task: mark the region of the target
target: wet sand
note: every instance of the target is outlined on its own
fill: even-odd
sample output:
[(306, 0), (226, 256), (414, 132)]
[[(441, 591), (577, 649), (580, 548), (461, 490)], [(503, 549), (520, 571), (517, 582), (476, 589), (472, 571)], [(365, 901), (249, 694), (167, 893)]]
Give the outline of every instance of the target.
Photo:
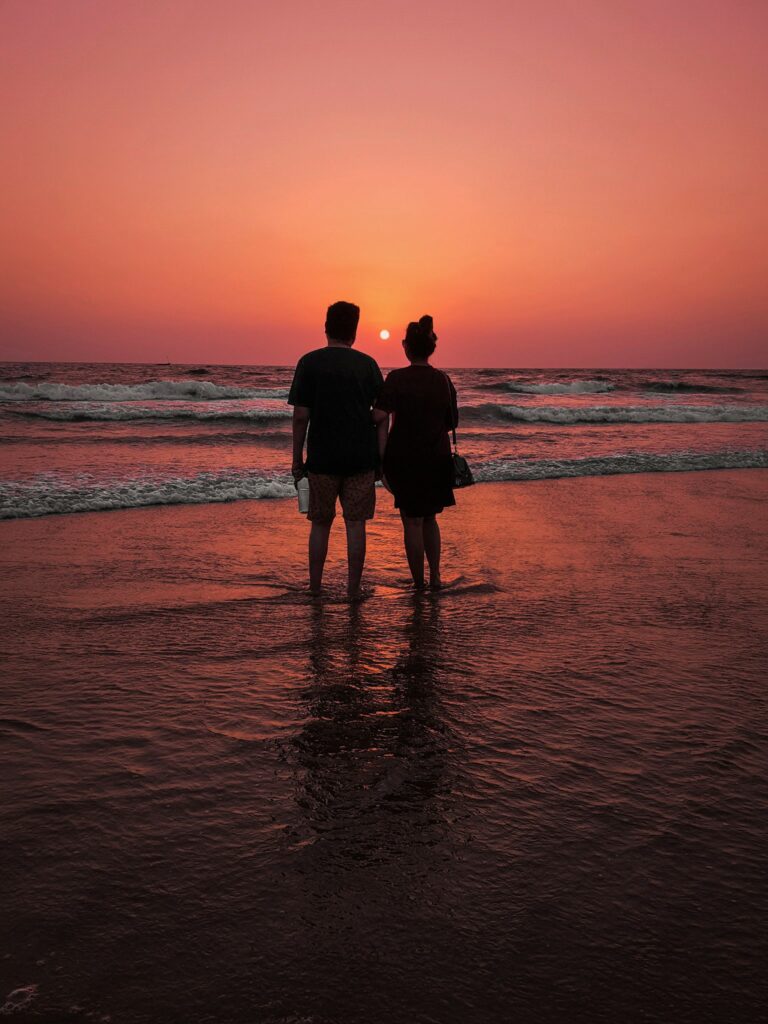
[(4, 678), (0, 716), (3, 853), (0, 998), (23, 1005), (14, 1019), (133, 1022), (339, 1022), (758, 1021), (765, 999), (764, 851), (768, 816), (765, 611), (768, 594), (767, 472), (757, 470), (606, 477), (474, 487), (443, 518), (446, 591), (417, 597), (409, 593), (397, 522), (384, 495), (369, 537), (368, 599), (351, 608), (343, 599), (342, 524), (332, 537), (326, 600), (312, 603), (303, 593), (306, 525), (290, 502), (260, 501), (53, 517), (0, 523)]

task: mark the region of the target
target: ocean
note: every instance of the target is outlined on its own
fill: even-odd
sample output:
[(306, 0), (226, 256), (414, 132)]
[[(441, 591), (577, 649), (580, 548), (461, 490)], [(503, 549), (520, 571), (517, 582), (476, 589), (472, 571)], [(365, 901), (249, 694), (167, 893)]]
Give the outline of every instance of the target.
[(451, 370), (461, 402), (460, 446), (481, 480), (441, 516), (443, 590), (413, 593), (393, 501), (382, 489), (369, 530), (363, 601), (348, 603), (343, 526), (332, 530), (322, 601), (307, 595), (307, 530), (289, 477), (288, 367), (4, 364), (0, 386), (0, 828), (0, 1016), (28, 1024), (759, 1024), (768, 1004), (766, 902), (768, 703), (767, 374), (754, 371)]
[[(290, 410), (285, 401), (292, 374), (290, 367), (141, 364), (7, 363), (0, 365), (0, 519), (167, 504), (285, 498), (295, 493), (290, 476)], [(451, 369), (461, 402), (460, 447), (472, 464), (477, 481), (511, 481), (614, 474), (768, 467), (768, 372), (720, 370), (569, 370)]]

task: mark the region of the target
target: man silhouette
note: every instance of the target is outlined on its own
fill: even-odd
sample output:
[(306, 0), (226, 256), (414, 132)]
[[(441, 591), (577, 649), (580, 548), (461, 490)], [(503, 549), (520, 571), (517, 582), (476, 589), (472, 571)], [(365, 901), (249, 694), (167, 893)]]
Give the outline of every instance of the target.
[[(330, 532), (336, 512), (336, 498), (340, 499), (346, 528), (348, 563), (348, 596), (353, 599), (358, 598), (366, 550), (366, 520), (373, 518), (375, 507), (375, 481), (379, 474), (377, 431), (387, 426), (374, 426), (372, 407), (384, 380), (376, 362), (369, 356), (353, 349), (360, 313), (359, 306), (341, 301), (329, 306), (325, 322), (326, 346), (305, 354), (297, 364), (288, 399), (293, 408), (293, 475), (296, 482), (305, 475), (309, 478), (310, 496), (308, 517), (311, 523), (309, 546), (310, 593), (320, 595)], [(305, 438), (307, 443), (307, 456), (304, 460)]]

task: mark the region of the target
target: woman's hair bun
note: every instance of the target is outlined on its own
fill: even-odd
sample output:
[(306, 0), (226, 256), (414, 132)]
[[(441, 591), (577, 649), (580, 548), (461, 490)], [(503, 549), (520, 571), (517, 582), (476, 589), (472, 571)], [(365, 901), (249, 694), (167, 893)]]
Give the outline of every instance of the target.
[(420, 332), (430, 337), (434, 333), (433, 326), (433, 318), (429, 315), (423, 315), (418, 322)]

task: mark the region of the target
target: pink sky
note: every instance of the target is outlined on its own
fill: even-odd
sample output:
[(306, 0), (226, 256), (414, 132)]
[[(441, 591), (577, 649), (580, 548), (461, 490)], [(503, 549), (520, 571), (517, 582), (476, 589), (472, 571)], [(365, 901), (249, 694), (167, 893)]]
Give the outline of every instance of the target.
[[(768, 4), (757, 2), (587, 0), (351, 2), (5, 0), (0, 7), (1, 172), (0, 358), (285, 363), (321, 341), (325, 306), (340, 297), (363, 307), (359, 344), (385, 363), (399, 362), (403, 325), (426, 311), (434, 315), (445, 365), (564, 366), (763, 366), (768, 309), (767, 60)], [(382, 327), (393, 332), (388, 343), (377, 340)]]

